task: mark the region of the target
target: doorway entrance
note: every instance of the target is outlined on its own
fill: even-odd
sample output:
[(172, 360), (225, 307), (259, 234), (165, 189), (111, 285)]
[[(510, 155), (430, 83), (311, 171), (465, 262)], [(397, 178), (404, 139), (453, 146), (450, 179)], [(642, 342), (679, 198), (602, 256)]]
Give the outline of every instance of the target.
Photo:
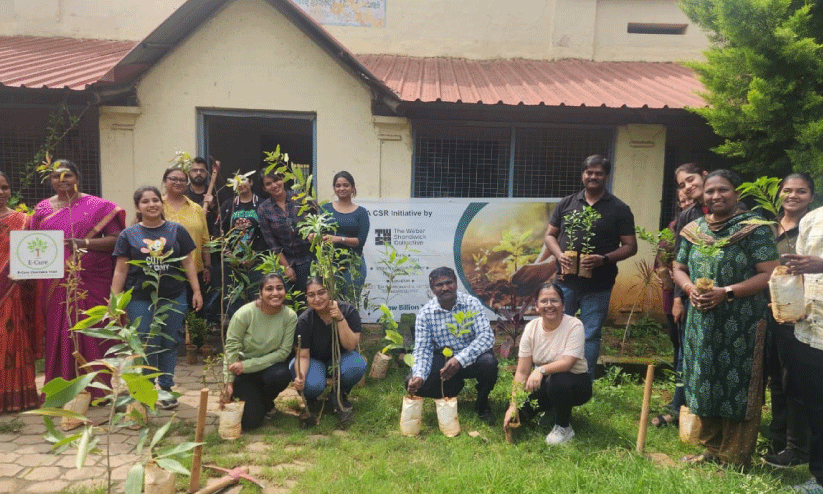
[[(198, 154), (205, 157), (210, 156), (221, 162), (222, 166), (220, 185), (237, 172), (261, 171), (264, 167), (264, 151), (274, 151), (279, 144), (281, 151), (288, 153), (291, 161), (303, 168), (303, 173), (316, 174), (316, 114), (296, 112), (242, 111), (201, 109), (198, 113)], [(255, 177), (253, 191), (260, 196), (265, 197), (259, 177)]]

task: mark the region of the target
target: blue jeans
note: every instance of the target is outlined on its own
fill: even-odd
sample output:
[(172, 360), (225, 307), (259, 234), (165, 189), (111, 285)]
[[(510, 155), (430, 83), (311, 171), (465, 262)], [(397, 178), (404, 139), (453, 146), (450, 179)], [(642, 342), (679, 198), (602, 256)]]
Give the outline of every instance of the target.
[[(341, 355), (340, 365), (341, 373), (341, 393), (348, 394), (354, 386), (365, 374), (367, 365), (365, 360), (361, 355), (354, 351), (349, 351)], [(325, 363), (310, 357), (309, 372), (304, 372), (306, 376), (303, 393), (306, 399), (315, 399), (321, 395), (325, 389), (326, 385), (327, 369), (331, 363)], [(289, 365), (293, 379), (296, 375), (294, 368), (296, 359), (292, 359)]]
[[(149, 339), (150, 327), (154, 311), (151, 300), (131, 300), (126, 309), (127, 315), (130, 321), (134, 321), (137, 317), (141, 318), (138, 330), (145, 347), (149, 365), (156, 368), (162, 373), (157, 380), (160, 387), (164, 389), (174, 386), (173, 378), (178, 356), (178, 348), (183, 339), (184, 315), (187, 309), (186, 296), (185, 292), (173, 300), (162, 299), (158, 302), (160, 306), (172, 306), (172, 309), (163, 313), (166, 317), (161, 327), (161, 334), (157, 334)], [(154, 373), (154, 370), (146, 370), (145, 373)]]
[[(358, 256), (358, 259), (345, 264), (346, 268), (338, 275), (342, 277), (342, 283), (338, 282), (339, 289), (338, 294), (346, 301), (357, 307), (367, 274), (367, 267), (364, 258)], [(357, 268), (358, 274), (352, 277), (352, 270)]]
[(601, 345), (602, 326), (608, 314), (611, 288), (602, 291), (590, 292), (578, 290), (561, 285), (563, 292), (566, 314), (573, 316), (580, 310), (580, 319), (584, 326), (585, 332), (585, 356), (587, 361), (589, 377), (593, 380)]

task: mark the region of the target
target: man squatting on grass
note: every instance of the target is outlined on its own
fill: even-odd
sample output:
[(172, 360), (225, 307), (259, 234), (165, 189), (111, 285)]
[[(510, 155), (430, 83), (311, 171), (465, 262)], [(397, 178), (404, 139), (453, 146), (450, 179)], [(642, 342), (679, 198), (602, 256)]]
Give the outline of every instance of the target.
[(582, 181), (585, 189), (562, 199), (554, 209), (545, 236), (545, 245), (558, 261), (564, 273), (568, 273), (572, 260), (563, 253), (570, 245), (564, 218), (567, 213), (590, 206), (602, 215), (593, 226), (594, 235), (592, 241), (595, 256), (580, 260), (580, 266), (592, 269), (592, 278), (585, 278), (568, 274), (564, 274), (559, 282), (565, 301), (565, 314), (573, 316), (580, 310), (579, 318), (583, 323), (585, 331), (585, 353), (589, 375), (592, 381), (600, 351), (602, 327), (608, 312), (611, 292), (618, 272), (616, 263), (637, 254), (634, 218), (629, 206), (608, 191), (606, 187), (611, 169), (611, 162), (600, 155), (591, 155), (582, 163)]
[[(405, 384), (409, 394), (441, 399), (441, 382), (446, 397), (456, 397), (462, 389), (466, 378), (476, 379), (477, 399), (475, 408), (482, 421), (492, 424), (493, 420), (488, 397), (498, 378), (498, 362), (492, 351), (494, 335), (479, 299), (458, 291), (455, 271), (447, 267), (433, 269), (429, 276), (430, 287), (435, 295), (420, 311), (416, 319), (415, 332), (414, 364)], [(459, 312), (475, 312), (468, 334), (457, 337), (448, 330), (447, 323), (457, 324), (453, 315)], [(454, 354), (447, 361), (442, 352), (447, 346)]]

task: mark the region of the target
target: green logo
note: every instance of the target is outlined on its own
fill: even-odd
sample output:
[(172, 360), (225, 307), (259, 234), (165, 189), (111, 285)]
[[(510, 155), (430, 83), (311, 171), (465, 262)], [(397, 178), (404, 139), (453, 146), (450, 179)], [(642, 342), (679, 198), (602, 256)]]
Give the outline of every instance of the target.
[(42, 238), (37, 237), (32, 240), (26, 244), (29, 251), (32, 254), (37, 258), (40, 258), (48, 249), (48, 244), (42, 240)]

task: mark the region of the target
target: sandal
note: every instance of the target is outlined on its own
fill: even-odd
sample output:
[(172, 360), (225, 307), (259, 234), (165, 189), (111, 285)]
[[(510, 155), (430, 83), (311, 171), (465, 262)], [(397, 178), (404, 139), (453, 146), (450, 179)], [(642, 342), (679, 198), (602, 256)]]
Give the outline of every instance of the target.
[(651, 421), (652, 425), (659, 428), (667, 426), (670, 424), (675, 425), (677, 422), (677, 418), (669, 414), (665, 415), (661, 414), (654, 417)]

